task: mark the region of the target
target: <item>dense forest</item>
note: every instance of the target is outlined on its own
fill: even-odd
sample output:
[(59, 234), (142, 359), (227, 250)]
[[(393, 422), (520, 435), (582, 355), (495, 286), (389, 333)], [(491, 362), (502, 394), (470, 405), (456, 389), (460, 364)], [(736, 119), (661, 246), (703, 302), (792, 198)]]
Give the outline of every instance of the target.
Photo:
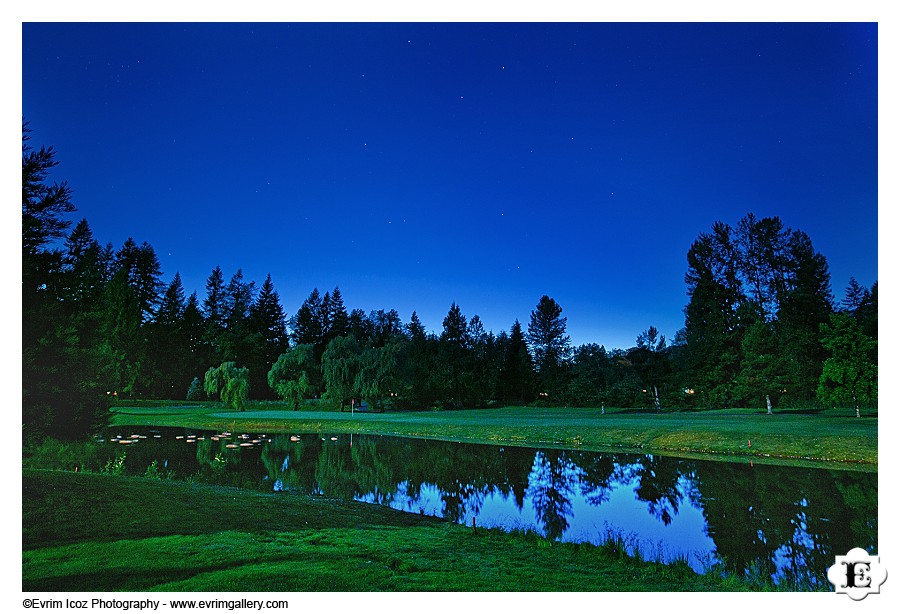
[(452, 303), (438, 333), (427, 332), (415, 312), (405, 323), (395, 309), (365, 311), (346, 307), (338, 286), (323, 293), (314, 288), (295, 315), (286, 315), (270, 276), (259, 286), (239, 269), (228, 278), (219, 266), (209, 273), (203, 295), (187, 295), (178, 272), (166, 282), (152, 245), (129, 239), (119, 247), (97, 241), (86, 219), (73, 224), (70, 187), (48, 179), (56, 161), (52, 147), (33, 148), (23, 127), (22, 187), (23, 425), (25, 438), (51, 435), (63, 438), (78, 437), (105, 423), (109, 405), (123, 398), (217, 400), (240, 410), (251, 400), (284, 400), (296, 409), (311, 400), (336, 409), (361, 400), (398, 409), (465, 408), (528, 404), (632, 407), (660, 411), (730, 407), (848, 407), (873, 406), (877, 403), (877, 282), (869, 289), (851, 279), (843, 300), (834, 301), (827, 262), (804, 232), (786, 227), (778, 217), (744, 216), (734, 228), (719, 221), (695, 240), (687, 253), (685, 327), (668, 341), (652, 326), (637, 334), (634, 347), (621, 349), (591, 343), (572, 347), (562, 306), (549, 296), (540, 297), (527, 322), (511, 321), (509, 331), (486, 331), (478, 315), (467, 316)]

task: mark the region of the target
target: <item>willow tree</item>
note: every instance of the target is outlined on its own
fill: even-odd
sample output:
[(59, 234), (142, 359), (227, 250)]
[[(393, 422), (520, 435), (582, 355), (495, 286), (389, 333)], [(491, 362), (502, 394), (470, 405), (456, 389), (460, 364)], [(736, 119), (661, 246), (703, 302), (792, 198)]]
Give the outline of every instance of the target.
[(346, 402), (359, 393), (357, 386), (357, 378), (360, 368), (360, 355), (361, 349), (357, 340), (352, 336), (336, 337), (329, 343), (322, 356), (322, 369), (325, 386), (325, 396), (338, 402), (342, 409)]
[(210, 398), (217, 396), (224, 404), (243, 412), (249, 400), (249, 370), (245, 367), (237, 367), (235, 362), (224, 362), (218, 367), (211, 367), (206, 373), (204, 379), (204, 388)]
[(299, 344), (280, 355), (268, 372), (267, 377), (269, 385), (279, 397), (290, 403), (295, 411), (299, 409), (300, 402), (313, 390), (310, 373), (319, 367), (315, 362), (314, 348), (313, 344)]

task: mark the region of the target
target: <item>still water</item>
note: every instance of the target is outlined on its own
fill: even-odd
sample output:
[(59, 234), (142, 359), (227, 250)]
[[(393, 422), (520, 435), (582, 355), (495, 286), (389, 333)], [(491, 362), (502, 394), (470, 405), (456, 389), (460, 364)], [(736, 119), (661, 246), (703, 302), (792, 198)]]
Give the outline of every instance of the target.
[(659, 456), (465, 444), (452, 442), (365, 435), (275, 435), (162, 429), (153, 431), (113, 432), (104, 438), (110, 452), (123, 456), (127, 473), (156, 473), (163, 477), (186, 478), (253, 489), (351, 499), (471, 525), (473, 517), (478, 526), (532, 530), (550, 539), (598, 543), (613, 535), (651, 559), (685, 559), (698, 572), (718, 563), (733, 571), (766, 575), (799, 587), (820, 587), (834, 558), (857, 546), (877, 553), (877, 473), (679, 459)]

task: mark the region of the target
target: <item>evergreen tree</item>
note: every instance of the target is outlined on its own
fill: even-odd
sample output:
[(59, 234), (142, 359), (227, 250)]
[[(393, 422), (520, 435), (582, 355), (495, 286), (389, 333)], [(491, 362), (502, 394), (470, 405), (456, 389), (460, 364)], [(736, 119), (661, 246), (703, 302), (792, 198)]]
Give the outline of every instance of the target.
[(322, 306), (322, 301), (318, 289), (315, 287), (301, 306), (296, 315), (291, 318), (290, 325), (292, 330), (291, 341), (295, 344), (312, 344), (320, 347), (319, 355), (321, 355), (321, 347), (324, 341), (324, 328), (325, 316)]
[(462, 408), (463, 402), (467, 395), (468, 389), (471, 384), (472, 372), (470, 361), (471, 342), (467, 320), (458, 306), (454, 301), (443, 321), (443, 329), (439, 339), (440, 352), (438, 357), (437, 372), (444, 398), (449, 402), (454, 409)]
[(476, 407), (484, 406), (487, 400), (490, 399), (496, 387), (496, 381), (498, 377), (499, 365), (494, 365), (494, 353), (495, 339), (493, 334), (485, 332), (483, 324), (480, 318), (477, 314), (470, 319), (468, 327), (468, 333), (471, 346), (471, 381), (468, 399), (469, 404)]
[(326, 316), (326, 320), (328, 324), (326, 334), (326, 345), (331, 339), (348, 334), (348, 314), (345, 307), (342, 295), (338, 287), (335, 287), (331, 293)]
[(249, 334), (252, 340), (250, 362), (251, 388), (261, 392), (267, 390), (266, 378), (279, 356), (288, 350), (288, 337), (285, 320), (285, 315), (270, 275), (268, 275), (260, 290), (259, 294), (250, 311), (249, 320)]
[(132, 398), (144, 391), (144, 387), (147, 357), (142, 327), (140, 306), (133, 287), (129, 284), (126, 270), (120, 269), (106, 286), (102, 301), (104, 308), (100, 333), (101, 345), (100, 350), (112, 366), (112, 371), (109, 375), (109, 389), (117, 395)]
[(786, 401), (795, 405), (808, 405), (815, 402), (819, 377), (826, 354), (820, 342), (820, 326), (828, 322), (833, 310), (830, 275), (825, 257), (815, 251), (807, 234), (797, 231), (791, 234), (787, 248), (787, 263), (782, 289), (779, 294), (776, 328), (779, 355), (786, 367), (783, 391)]
[(187, 354), (185, 376), (198, 376), (204, 373), (205, 366), (216, 362), (210, 347), (206, 342), (207, 329), (196, 291), (187, 298), (183, 313), (182, 324), (185, 345), (182, 350)]
[(415, 311), (413, 311), (410, 322), (406, 327), (407, 335), (414, 341), (424, 341), (426, 337), (426, 333), (425, 328)]
[(558, 400), (565, 388), (565, 376), (564, 369), (571, 353), (569, 336), (565, 334), (567, 318), (561, 316), (562, 308), (553, 299), (544, 294), (531, 314), (527, 336), (528, 344), (531, 350), (537, 372), (538, 382), (542, 394), (548, 395), (549, 398)]
[(100, 290), (82, 276), (81, 266), (89, 257), (79, 246), (90, 250), (93, 246), (86, 223), (76, 228), (66, 246), (67, 254), (50, 246), (63, 237), (70, 224), (63, 216), (75, 210), (67, 183), (48, 183), (51, 170), (57, 165), (52, 147), (42, 147), (36, 151), (30, 146), (27, 124), (23, 122), (22, 147), (22, 409), (23, 437), (29, 439), (51, 435), (66, 439), (81, 437), (106, 423), (108, 400), (104, 378), (107, 371), (105, 358), (99, 347), (98, 328), (99, 317), (92, 313), (101, 305), (86, 296)]
[(185, 305), (184, 292), (179, 272), (175, 276), (163, 293), (154, 321), (147, 326), (148, 345), (147, 352), (149, 360), (145, 374), (151, 394), (156, 398), (175, 399), (180, 398), (184, 390), (184, 385), (191, 377), (187, 369), (188, 360), (186, 331), (183, 320)]
[(57, 250), (47, 250), (46, 246), (55, 240), (63, 237), (71, 223), (62, 216), (76, 210), (71, 200), (71, 191), (66, 182), (49, 184), (47, 180), (52, 169), (58, 164), (52, 147), (42, 147), (36, 151), (28, 144), (29, 140), (27, 122), (23, 122), (22, 131), (22, 226), (23, 282), (24, 298), (28, 300), (49, 282), (46, 275), (58, 267), (53, 261), (59, 259)]
[(500, 376), (499, 386), (501, 398), (506, 402), (524, 405), (531, 402), (535, 395), (535, 378), (534, 367), (521, 325), (516, 318), (510, 330), (509, 339), (503, 359)]
[(348, 316), (348, 334), (352, 336), (361, 343), (369, 343), (374, 334), (374, 329), (373, 324), (366, 315), (364, 311), (360, 309), (353, 309)]
[(164, 325), (168, 327), (174, 328), (178, 326), (182, 319), (185, 306), (185, 295), (180, 275), (177, 271), (172, 280), (164, 292), (155, 319), (156, 323)]
[(66, 239), (63, 259), (64, 289), (64, 300), (71, 306), (77, 306), (79, 311), (83, 311), (95, 301), (105, 282), (101, 262), (101, 247), (95, 239), (86, 219), (82, 219), (75, 227)]
[(226, 296), (226, 291), (223, 273), (218, 264), (209, 275), (206, 282), (206, 297), (202, 304), (202, 309), (205, 319), (214, 330), (224, 330), (227, 315)]
[(251, 333), (251, 327), (249, 321), (251, 308), (255, 302), (256, 290), (255, 282), (244, 280), (242, 269), (239, 268), (233, 275), (225, 289), (224, 299), (225, 313), (225, 334), (220, 337), (220, 350), (229, 361), (247, 364), (251, 361), (254, 343)]
[(223, 272), (218, 264), (211, 272), (206, 281), (206, 296), (202, 304), (202, 312), (205, 322), (205, 329), (203, 338), (204, 346), (203, 353), (210, 359), (201, 365), (218, 363), (225, 358), (222, 348), (225, 334), (227, 314), (226, 291)]
[(433, 375), (436, 369), (435, 360), (435, 340), (429, 338), (421, 321), (414, 310), (410, 321), (406, 326), (406, 332), (409, 339), (407, 368), (408, 386), (404, 400), (412, 407), (419, 409), (430, 408), (437, 398), (435, 391)]
[[(862, 331), (866, 335), (871, 338), (877, 340), (878, 336), (878, 282), (876, 281), (868, 292), (864, 300), (857, 311), (856, 315), (860, 322)], [(877, 363), (877, 352), (875, 352), (873, 358)]]
[(741, 342), (743, 330), (741, 324), (741, 307), (745, 299), (738, 275), (738, 256), (731, 229), (727, 224), (715, 222), (711, 233), (702, 233), (687, 252), (688, 271), (684, 277), (688, 287), (689, 302), (685, 309), (685, 384), (691, 389), (695, 390), (698, 404), (707, 407), (727, 407), (733, 402), (735, 380), (740, 370)]
[(127, 283), (131, 287), (141, 315), (141, 322), (149, 322), (155, 314), (155, 310), (159, 302), (159, 296), (162, 286), (160, 265), (152, 246), (146, 242), (138, 247), (133, 238), (129, 237), (115, 256), (115, 268), (124, 272)]
[(855, 278), (851, 276), (848, 286), (845, 292), (845, 297), (841, 302), (844, 312), (854, 315), (863, 304), (868, 297), (868, 290), (859, 284)]

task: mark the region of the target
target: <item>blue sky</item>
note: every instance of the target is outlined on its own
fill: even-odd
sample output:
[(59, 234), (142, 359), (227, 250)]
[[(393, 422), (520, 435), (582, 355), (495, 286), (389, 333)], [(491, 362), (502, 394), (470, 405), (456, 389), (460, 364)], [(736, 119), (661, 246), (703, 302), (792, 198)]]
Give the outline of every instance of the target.
[(25, 23), (23, 27), (23, 114), (31, 123), (33, 143), (53, 145), (58, 153), (57, 175), (74, 188), (75, 220), (86, 216), (98, 240), (119, 246), (130, 236), (154, 245), (167, 282), (178, 271), (187, 289), (203, 297), (205, 278), (219, 264), (228, 278), (238, 268), (260, 284), (270, 272), (287, 314), (294, 314), (311, 290), (340, 287), (348, 308), (397, 309), (405, 322), (416, 309), (428, 329), (438, 331), (452, 301), (496, 332), (527, 318), (543, 293), (560, 302), (573, 342), (626, 348), (652, 323), (670, 339), (684, 323), (686, 253), (692, 241), (718, 219), (734, 225), (745, 213), (780, 216), (787, 226), (806, 232), (830, 265), (835, 296), (841, 298), (851, 274), (867, 286), (877, 280), (877, 26), (870, 24), (477, 24), (77, 24)]

